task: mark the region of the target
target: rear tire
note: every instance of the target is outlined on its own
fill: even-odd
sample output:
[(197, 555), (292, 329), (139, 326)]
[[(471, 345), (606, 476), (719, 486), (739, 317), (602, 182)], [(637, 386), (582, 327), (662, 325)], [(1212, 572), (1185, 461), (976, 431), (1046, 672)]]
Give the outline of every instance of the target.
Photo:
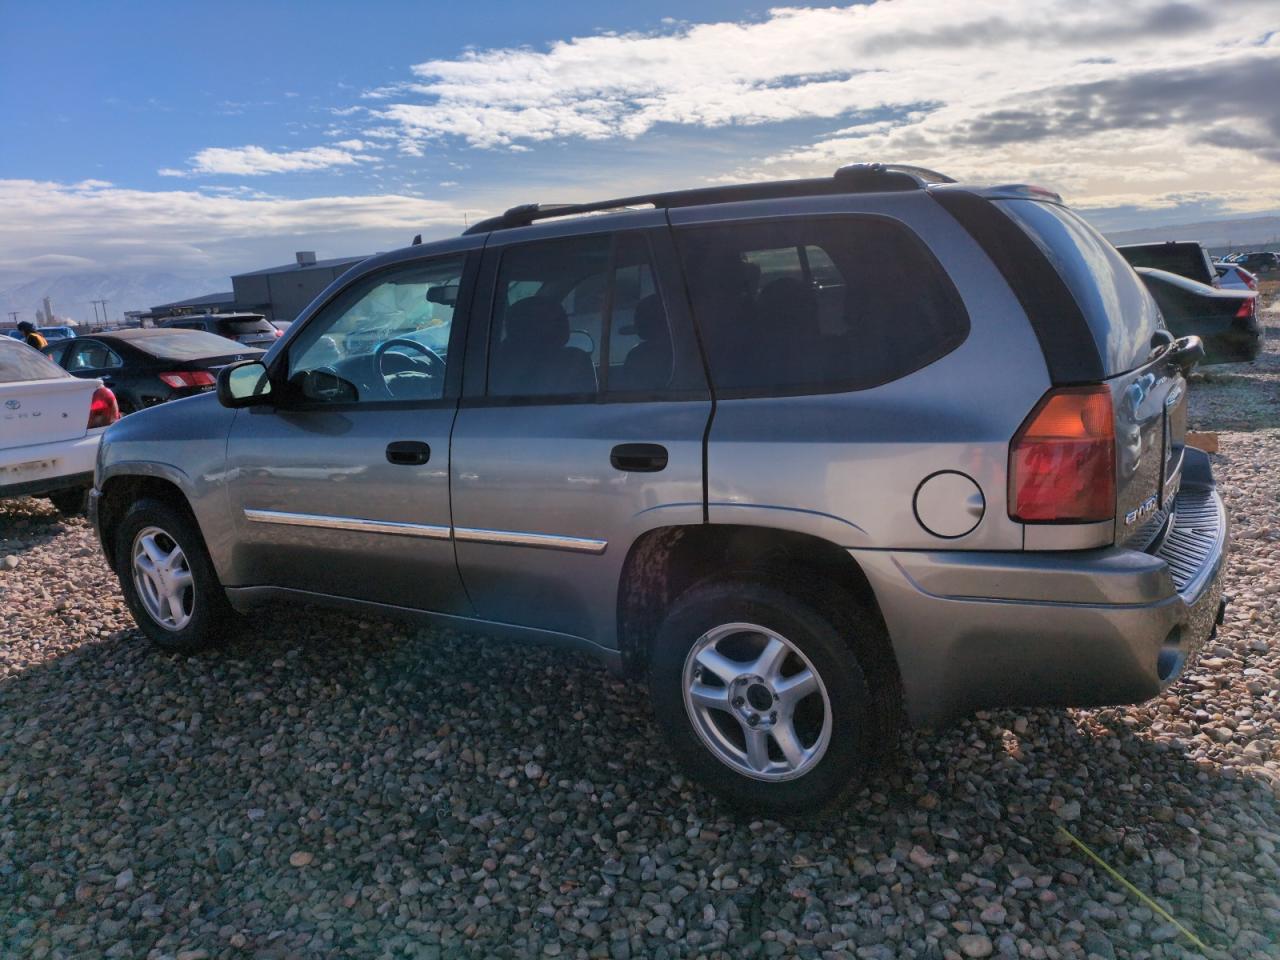
[(51, 492), (48, 497), (57, 511), (64, 516), (73, 516), (82, 514), (86, 511), (89, 488), (85, 487), (79, 487)]
[(114, 533), (116, 570), (128, 606), (139, 628), (156, 644), (169, 652), (194, 653), (224, 642), (232, 611), (194, 519), (185, 511), (161, 500), (143, 499), (132, 504), (118, 524)]
[(879, 734), (876, 703), (851, 643), (850, 624), (879, 624), (879, 617), (844, 617), (825, 612), (822, 605), (768, 583), (744, 578), (709, 582), (691, 588), (675, 602), (658, 633), (650, 659), (650, 687), (657, 720), (683, 769), (730, 805), (745, 812), (781, 817), (818, 811), (832, 806), (861, 785), (872, 765)]

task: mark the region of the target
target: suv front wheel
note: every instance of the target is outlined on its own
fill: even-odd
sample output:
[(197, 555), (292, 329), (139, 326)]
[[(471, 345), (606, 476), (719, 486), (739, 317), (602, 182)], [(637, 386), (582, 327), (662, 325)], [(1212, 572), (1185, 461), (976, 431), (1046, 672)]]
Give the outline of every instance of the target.
[(675, 603), (659, 631), (651, 656), (650, 683), (657, 719), (683, 768), (735, 807), (780, 817), (829, 807), (861, 783), (871, 762), (875, 712), (864, 673), (851, 645), (850, 625), (863, 618), (832, 616), (819, 606), (765, 583), (745, 579), (695, 585)]
[(222, 641), (223, 629), (231, 611), (196, 524), (185, 512), (161, 500), (143, 499), (133, 503), (115, 530), (115, 566), (128, 607), (141, 630), (157, 645), (172, 652), (192, 653)]

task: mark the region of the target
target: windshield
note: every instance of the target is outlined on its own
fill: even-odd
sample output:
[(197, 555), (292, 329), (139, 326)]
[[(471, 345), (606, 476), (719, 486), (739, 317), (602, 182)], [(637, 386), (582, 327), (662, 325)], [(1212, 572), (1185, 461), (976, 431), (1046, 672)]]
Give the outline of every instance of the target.
[(264, 352), (218, 335), (197, 331), (183, 332), (175, 331), (171, 333), (157, 334), (131, 342), (139, 349), (157, 358), (175, 360), (192, 360), (230, 355), (248, 356)]
[(41, 353), (21, 342), (5, 338), (0, 340), (0, 383), (5, 383), (62, 378), (70, 376)]

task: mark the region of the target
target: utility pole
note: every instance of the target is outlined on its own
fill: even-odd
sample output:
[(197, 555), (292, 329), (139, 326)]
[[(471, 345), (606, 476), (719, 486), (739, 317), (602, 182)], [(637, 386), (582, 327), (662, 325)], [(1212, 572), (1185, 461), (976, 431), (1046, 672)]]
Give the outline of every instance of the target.
[(16, 326), (18, 319), (18, 311), (9, 311), (8, 314), (10, 318), (12, 323)]
[(109, 320), (107, 310), (107, 305), (109, 301), (104, 298), (100, 302), (102, 302), (104, 327), (109, 327)]
[(91, 300), (90, 302), (93, 307), (94, 313), (94, 323), (96, 327), (99, 323), (98, 318), (98, 312), (97, 308), (98, 300)]

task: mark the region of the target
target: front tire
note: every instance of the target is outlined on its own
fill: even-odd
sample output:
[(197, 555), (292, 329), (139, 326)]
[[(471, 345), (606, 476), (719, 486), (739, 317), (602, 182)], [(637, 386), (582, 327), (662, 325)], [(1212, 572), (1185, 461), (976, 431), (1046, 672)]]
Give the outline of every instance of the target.
[(743, 578), (696, 585), (677, 600), (660, 629), (650, 659), (650, 686), (657, 719), (683, 769), (729, 804), (746, 812), (783, 817), (829, 808), (862, 783), (872, 763), (877, 711), (862, 667), (851, 645), (850, 624), (878, 622), (878, 618), (833, 616), (816, 603), (763, 582)]
[(127, 604), (139, 628), (160, 647), (171, 652), (194, 653), (223, 642), (231, 610), (195, 522), (186, 512), (160, 500), (144, 499), (132, 504), (115, 530), (116, 571)]

